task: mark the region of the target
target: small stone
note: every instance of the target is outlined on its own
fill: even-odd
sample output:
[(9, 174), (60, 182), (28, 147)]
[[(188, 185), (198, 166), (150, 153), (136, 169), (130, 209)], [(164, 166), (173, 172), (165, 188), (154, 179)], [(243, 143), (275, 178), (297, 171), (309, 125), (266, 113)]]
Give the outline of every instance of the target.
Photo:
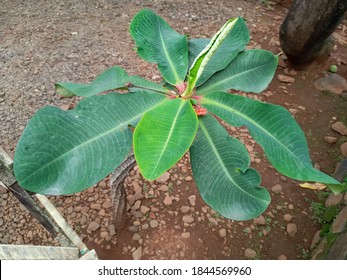
[(293, 83), (295, 82), (295, 78), (285, 75), (279, 74), (278, 73), (277, 78), (278, 80), (285, 83)]
[(140, 210), (140, 212), (144, 215), (151, 210), (150, 209), (150, 208), (144, 205), (141, 205)]
[(341, 203), (343, 199), (343, 194), (340, 194), (342, 193), (336, 195), (332, 193), (332, 194), (329, 195), (325, 202), (325, 207), (333, 206), (337, 205)]
[(266, 224), (266, 221), (264, 216), (262, 215), (260, 215), (260, 216), (254, 219), (253, 218), (253, 223), (256, 225), (261, 225), (261, 226)]
[(159, 189), (160, 191), (167, 192), (169, 191), (169, 187), (166, 185), (161, 185)]
[(186, 176), (185, 179), (185, 181), (189, 182), (193, 180), (192, 176)]
[(283, 190), (282, 185), (278, 184), (277, 184), (271, 188), (271, 191), (275, 194), (280, 194)]
[(314, 249), (321, 239), (320, 235), (321, 231), (322, 230), (318, 230), (315, 234), (312, 240), (310, 248), (312, 249), (310, 250)]
[(283, 217), (286, 222), (290, 222), (292, 219), (293, 218), (292, 215), (288, 214), (285, 214)]
[(166, 183), (170, 178), (170, 174), (169, 172), (165, 172), (162, 176), (157, 179), (156, 181), (160, 183)]
[(186, 213), (190, 211), (190, 207), (185, 205), (180, 208), (181, 212), (185, 214)]
[(100, 237), (103, 238), (107, 238), (105, 237), (109, 236), (109, 233), (105, 231), (103, 231), (100, 233)]
[(108, 209), (111, 208), (112, 204), (113, 203), (109, 200), (105, 201), (102, 205), (103, 210), (104, 209)]
[(134, 181), (132, 183), (134, 190), (135, 194), (138, 193), (142, 193), (142, 188), (139, 184), (138, 182)]
[(163, 202), (165, 206), (166, 205), (167, 206), (172, 205), (172, 200), (170, 196), (166, 195)]
[(91, 209), (97, 210), (101, 210), (101, 204), (98, 203), (94, 203), (90, 205)]
[(185, 223), (186, 223), (190, 224), (194, 222), (194, 217), (190, 215), (186, 215), (182, 217), (182, 221)]
[(290, 237), (294, 237), (297, 232), (297, 225), (293, 223), (288, 223), (287, 226), (287, 232)]
[(150, 220), (149, 223), (150, 227), (152, 228), (156, 228), (160, 225), (159, 224), (157, 220)]
[(346, 142), (344, 143), (340, 146), (340, 148), (341, 154), (345, 157), (347, 157), (347, 142)]
[(140, 209), (141, 203), (140, 199), (139, 201), (138, 199), (131, 208), (132, 211), (136, 211)]
[(141, 236), (137, 233), (135, 233), (132, 238), (132, 240), (137, 241), (141, 239)]
[(211, 217), (208, 219), (211, 224), (215, 226), (219, 225), (218, 224), (218, 222), (215, 218)]
[(222, 238), (226, 237), (227, 232), (226, 229), (222, 228), (224, 229), (220, 229), (219, 232), (219, 236)]
[(116, 230), (114, 225), (112, 224), (108, 226), (109, 235), (112, 237), (113, 236), (116, 234)]
[(100, 181), (98, 184), (100, 188), (104, 188), (102, 189), (106, 188), (107, 185), (105, 181)]
[(330, 136), (325, 136), (324, 138), (325, 142), (326, 142), (330, 144), (335, 144), (336, 143), (338, 139), (336, 137)]
[(347, 206), (345, 206), (340, 212), (335, 219), (333, 223), (331, 228), (333, 233), (340, 233), (346, 230), (347, 226)]
[(332, 129), (340, 134), (344, 136), (347, 136), (347, 127), (343, 124), (345, 123), (340, 122), (336, 122), (332, 125)]
[(181, 235), (182, 237), (186, 239), (190, 238), (190, 232), (183, 232)]
[(135, 201), (134, 195), (128, 195), (127, 198), (128, 203), (129, 207), (134, 206), (132, 205), (136, 202)]
[(194, 195), (192, 195), (188, 197), (190, 205), (193, 206), (197, 205), (196, 204), (196, 196)]
[(289, 204), (288, 207), (288, 209), (293, 210), (294, 208), (295, 207), (291, 204)]
[(100, 224), (94, 221), (93, 221), (89, 224), (88, 229), (88, 230), (93, 231), (93, 232), (97, 230), (98, 228), (99, 230)]
[(248, 249), (245, 249), (244, 254), (246, 258), (253, 259), (256, 257), (256, 252), (250, 248), (246, 248)]
[(147, 230), (149, 228), (149, 224), (147, 223), (146, 223), (141, 226), (142, 230)]
[(287, 257), (284, 255), (280, 255), (280, 257), (279, 255), (277, 259), (280, 260), (287, 260)]
[(140, 260), (142, 257), (142, 246), (139, 246), (132, 254), (133, 259), (136, 260)]
[(135, 232), (134, 233), (138, 231), (138, 226), (131, 225), (133, 226), (129, 226), (128, 230), (131, 232)]

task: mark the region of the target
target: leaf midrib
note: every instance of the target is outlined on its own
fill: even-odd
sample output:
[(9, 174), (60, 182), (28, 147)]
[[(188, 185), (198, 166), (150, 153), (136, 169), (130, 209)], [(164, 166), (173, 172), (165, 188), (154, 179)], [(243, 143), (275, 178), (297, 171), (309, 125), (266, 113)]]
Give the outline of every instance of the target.
[[(266, 133), (269, 137), (275, 140), (281, 146), (286, 150), (287, 150), (290, 155), (296, 159), (298, 158), (293, 152), (284, 145), (276, 138), (271, 134), (262, 126), (257, 122), (255, 122), (251, 119), (245, 115), (238, 111), (229, 107), (224, 104), (218, 102), (204, 97), (202, 100), (202, 102), (207, 101), (207, 103), (213, 104), (218, 107), (222, 108), (243, 118), (249, 122), (251, 123), (262, 131)], [(303, 166), (307, 166), (303, 164)]]
[(134, 121), (146, 112), (155, 108), (160, 105), (163, 101), (160, 102), (137, 115), (124, 121), (125, 122), (120, 122), (120, 124), (107, 131), (92, 138), (87, 141), (83, 142), (79, 145), (74, 147), (48, 163), (42, 166), (34, 172), (30, 174), (30, 175), (23, 179), (22, 179), (20, 183), (22, 183), (30, 178), (42, 170), (53, 164), (63, 158), (68, 154), (78, 149), (102, 138), (107, 136), (107, 135), (111, 134), (122, 127)]
[(164, 40), (162, 35), (162, 31), (158, 20), (158, 27), (160, 36), (160, 40), (164, 51), (165, 56), (167, 59), (169, 63), (170, 67), (172, 70), (176, 80), (176, 83), (177, 85), (180, 81), (180, 79), (175, 67), (174, 68), (174, 63), (173, 63), (169, 54), (167, 50), (167, 48)]
[(255, 196), (248, 192), (247, 192), (234, 181), (224, 163), (224, 162), (220, 156), (220, 155), (211, 138), (206, 128), (202, 122), (201, 120), (200, 122), (200, 126), (211, 147), (213, 151), (221, 165), (224, 172), (233, 184), (241, 191), (247, 195), (257, 200), (266, 201), (266, 200), (260, 198)]
[[(206, 91), (210, 90), (217, 86), (226, 82), (233, 79), (245, 74), (250, 73), (250, 72), (258, 70), (260, 68), (265, 67), (268, 63), (267, 64), (263, 64), (254, 68), (246, 70), (247, 71), (240, 72), (232, 76), (230, 76), (225, 79), (219, 81), (210, 85), (205, 86), (207, 87), (202, 87), (200, 91), (198, 88), (197, 92), (200, 94), (202, 94), (206, 93)], [(230, 62), (233, 63), (234, 61)], [(216, 76), (218, 74), (217, 72)], [(213, 77), (214, 76), (210, 77), (213, 78)]]
[(160, 155), (154, 168), (153, 167), (153, 171), (150, 177), (153, 177), (153, 173), (154, 175), (156, 172), (156, 170), (167, 147), (169, 142), (170, 142), (171, 136), (175, 127), (176, 123), (178, 119), (178, 117), (182, 109), (185, 104), (185, 102), (181, 102), (181, 105), (180, 105), (174, 118), (168, 135), (165, 143), (163, 147)]

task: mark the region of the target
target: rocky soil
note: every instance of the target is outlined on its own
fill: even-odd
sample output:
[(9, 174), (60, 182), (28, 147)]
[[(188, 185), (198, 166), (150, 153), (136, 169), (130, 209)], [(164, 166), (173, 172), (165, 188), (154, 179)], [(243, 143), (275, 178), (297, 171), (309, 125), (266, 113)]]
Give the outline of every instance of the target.
[[(128, 33), (129, 23), (136, 12), (144, 7), (151, 8), (163, 17), (180, 33), (186, 33), (193, 37), (210, 37), (231, 17), (240, 15), (246, 18), (252, 37), (250, 48), (263, 48), (277, 53), (281, 51), (277, 36), (279, 27), (286, 13), (286, 6), (265, 4), (255, 0), (241, 1), (230, 0), (201, 2), (195, 1), (110, 1), (35, 1), (3, 0), (0, 15), (0, 114), (1, 131), (0, 145), (13, 155), (17, 141), (27, 122), (37, 109), (47, 105), (54, 105), (64, 109), (72, 108), (77, 100), (60, 98), (55, 92), (54, 83), (60, 81), (88, 82), (101, 72), (111, 66), (117, 65), (134, 74), (159, 82), (159, 73), (154, 66), (139, 59), (133, 49), (134, 45)], [(252, 166), (259, 170), (262, 176), (262, 184), (270, 190), (272, 197), (271, 205), (264, 214), (252, 221), (238, 222), (225, 219), (205, 204), (200, 197), (194, 183), (187, 155), (174, 167), (153, 183), (144, 180), (136, 166), (125, 180), (129, 210), (125, 229), (116, 231), (111, 222), (111, 203), (107, 177), (95, 187), (71, 196), (49, 198), (87, 244), (89, 248), (95, 248), (102, 259), (296, 259), (307, 258), (311, 249), (311, 241), (320, 226), (313, 221), (310, 207), (312, 201), (317, 200), (317, 192), (298, 187), (298, 183), (277, 173), (267, 161), (260, 148), (251, 137), (245, 128), (235, 128), (225, 125), (231, 134), (242, 140), (251, 155)], [(302, 69), (294, 69), (287, 61), (284, 55), (280, 55), (279, 66), (274, 80), (264, 94), (246, 96), (286, 107), (302, 127), (307, 137), (313, 162), (326, 173), (332, 174), (337, 163), (346, 153), (346, 115), (347, 107), (345, 81), (347, 74), (346, 59), (346, 22), (336, 32), (337, 41), (331, 57)], [(0, 242), (6, 244), (58, 245), (15, 199), (8, 191), (0, 187)], [(337, 78), (328, 74), (330, 64), (338, 65)]]

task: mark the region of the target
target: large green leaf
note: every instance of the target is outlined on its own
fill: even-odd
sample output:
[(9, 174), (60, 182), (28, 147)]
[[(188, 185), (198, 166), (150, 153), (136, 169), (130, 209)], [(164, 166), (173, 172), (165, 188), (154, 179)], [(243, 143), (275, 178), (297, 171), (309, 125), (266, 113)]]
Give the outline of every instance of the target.
[(207, 82), (197, 89), (197, 94), (202, 95), (210, 92), (227, 91), (231, 89), (249, 92), (259, 93), (265, 89), (271, 81), (277, 68), (278, 58), (270, 52), (263, 50), (248, 50), (243, 52), (242, 52), (233, 60), (230, 63), (227, 67), (213, 75)]
[(108, 69), (95, 78), (91, 83), (85, 84), (81, 84), (69, 82), (62, 82), (56, 83), (56, 89), (58, 93), (66, 97), (77, 96), (87, 97), (92, 96), (105, 91), (118, 89), (122, 88), (126, 88), (132, 90), (141, 90), (146, 89), (158, 92), (164, 93), (168, 93), (168, 90), (162, 86), (152, 82), (146, 80), (138, 76), (130, 76), (121, 68), (116, 66)]
[(141, 172), (144, 177), (149, 180), (153, 180), (159, 177), (181, 159), (184, 154), (189, 148), (193, 140), (197, 130), (198, 124), (197, 116), (189, 101), (181, 99), (168, 99), (159, 106), (145, 114), (137, 126), (134, 132), (134, 153)]
[(201, 100), (202, 105), (212, 113), (234, 126), (247, 126), (252, 136), (262, 147), (267, 157), (273, 166), (279, 171), (285, 175), (292, 178), (305, 181), (314, 181), (329, 184), (340, 184), (329, 176), (313, 168), (310, 158), (308, 148), (305, 137), (301, 129), (289, 112), (281, 106), (274, 105), (261, 102), (240, 96), (221, 92), (207, 94)]
[(156, 107), (166, 98), (161, 95), (148, 92), (139, 92), (124, 94), (111, 93), (106, 95), (98, 95), (83, 99), (75, 109), (67, 111), (54, 107), (46, 107), (38, 111), (29, 122), (20, 139), (16, 149), (14, 161), (14, 170), (16, 178), (22, 187), (33, 192), (52, 195), (69, 194), (81, 191), (98, 182), (111, 172), (122, 162), (129, 152), (132, 142), (132, 133), (128, 125), (135, 126), (143, 113)]
[(199, 119), (199, 128), (195, 139), (190, 151), (192, 169), (195, 181), (202, 197), (207, 204), (226, 218), (237, 220), (248, 220), (257, 217), (267, 208), (270, 201), (270, 196), (268, 192), (265, 188), (259, 187), (261, 180), (259, 175), (256, 170), (249, 168), (250, 160), (247, 150), (237, 139), (230, 137), (223, 127), (211, 115), (207, 115)]
[(184, 80), (188, 67), (188, 49), (186, 36), (178, 33), (174, 30), (160, 17), (150, 10), (144, 9), (139, 12), (133, 19), (130, 26), (130, 33), (135, 41), (137, 47), (137, 51), (140, 57), (150, 62), (157, 63), (160, 71), (167, 82), (173, 85), (181, 84)]
[[(195, 86), (198, 86), (202, 84), (210, 77), (215, 73), (225, 68), (237, 55), (240, 51), (244, 50), (245, 46), (248, 44), (250, 37), (248, 29), (243, 19), (239, 17), (234, 23), (233, 21), (233, 26), (228, 33), (216, 50), (212, 55), (207, 63), (204, 67), (203, 71), (197, 81)], [(198, 38), (196, 39), (192, 39), (188, 41), (189, 53), (189, 65), (192, 66), (194, 61), (203, 50), (207, 47), (211, 40), (204, 38)]]

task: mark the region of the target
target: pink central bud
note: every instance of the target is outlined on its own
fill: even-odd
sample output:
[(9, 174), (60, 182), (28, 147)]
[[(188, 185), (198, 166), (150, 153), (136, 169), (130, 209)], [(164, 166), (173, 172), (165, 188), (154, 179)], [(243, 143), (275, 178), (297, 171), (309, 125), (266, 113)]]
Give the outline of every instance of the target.
[(187, 86), (187, 84), (188, 83), (184, 82), (183, 83), (176, 85), (177, 91), (178, 89), (179, 94), (182, 94), (185, 90)]

